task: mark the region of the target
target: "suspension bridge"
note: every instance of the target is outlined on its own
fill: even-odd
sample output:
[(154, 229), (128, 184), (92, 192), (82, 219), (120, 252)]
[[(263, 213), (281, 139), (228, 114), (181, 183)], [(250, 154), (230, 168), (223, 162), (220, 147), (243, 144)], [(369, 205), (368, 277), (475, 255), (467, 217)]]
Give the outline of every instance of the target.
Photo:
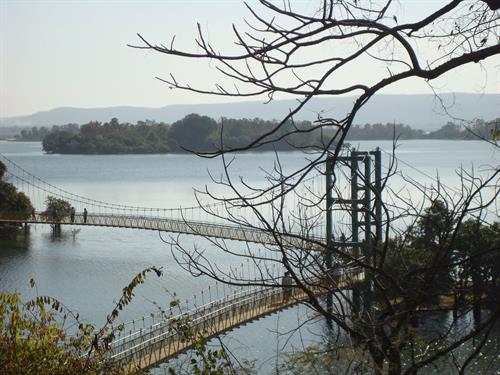
[[(271, 191), (257, 199), (250, 198), (252, 205), (242, 199), (230, 202), (205, 203), (198, 200), (197, 205), (191, 207), (161, 208), (140, 207), (99, 201), (66, 191), (34, 175), (5, 156), (0, 153), (0, 159), (7, 167), (5, 178), (28, 196), (34, 208), (32, 212), (0, 212), (0, 222), (27, 224), (46, 224), (54, 226), (67, 225), (112, 227), (161, 231), (176, 234), (185, 234), (222, 239), (233, 240), (266, 245), (275, 245), (306, 250), (318, 250), (325, 241), (326, 233), (325, 208), (319, 204), (326, 198), (324, 172), (319, 172), (294, 189), (293, 193), (281, 198), (280, 205), (288, 207), (286, 213), (279, 211), (273, 203), (261, 204), (280, 192)], [(344, 207), (339, 207), (336, 211), (336, 233), (332, 233), (333, 237), (339, 237), (349, 231), (351, 217)], [(64, 211), (54, 212), (46, 207), (48, 197), (55, 198), (68, 203), (68, 208)], [(270, 224), (275, 224), (277, 217), (283, 225), (279, 228)], [(356, 246), (345, 239), (341, 245)], [(255, 204), (259, 206), (257, 215), (254, 209)], [(73, 208), (75, 214), (71, 214), (69, 207)], [(339, 196), (348, 192), (336, 192)]]
[[(339, 191), (341, 175), (335, 175), (335, 186), (328, 162), (326, 169), (295, 186), (291, 194), (279, 196), (280, 207), (287, 207), (287, 213), (270, 203), (266, 212), (265, 202), (275, 202), (268, 196), (262, 196), (258, 212), (244, 200), (204, 204), (199, 201), (195, 207), (166, 209), (138, 207), (105, 202), (84, 197), (59, 188), (31, 173), (0, 153), (0, 159), (7, 167), (4, 178), (29, 197), (34, 208), (31, 212), (0, 212), (0, 222), (23, 224), (98, 226), (149, 230), (206, 237), (216, 239), (242, 241), (264, 246), (318, 254), (311, 258), (316, 262), (321, 259), (323, 274), (313, 273), (302, 275), (301, 286), (282, 287), (280, 275), (270, 275), (265, 287), (251, 288), (227, 294), (199, 307), (178, 310), (142, 318), (142, 325), (137, 327), (138, 320), (126, 325), (125, 329), (111, 345), (110, 356), (126, 370), (151, 368), (187, 350), (201, 337), (207, 339), (252, 321), (327, 293), (327, 304), (331, 304), (331, 290), (351, 289), (365, 279), (363, 270), (352, 267), (335, 268), (331, 254), (321, 255), (322, 251), (336, 245), (352, 249), (353, 256), (360, 256), (359, 249), (369, 243), (372, 211), (362, 208), (375, 206), (381, 194), (371, 195), (371, 190), (378, 187), (371, 180), (371, 154), (358, 152), (351, 156), (350, 172), (346, 176), (346, 180), (355, 180), (345, 191)], [(58, 212), (45, 206), (50, 197), (65, 201), (72, 209)], [(282, 226), (278, 229), (268, 224), (277, 222), (277, 217)], [(339, 199), (351, 194), (353, 199)], [(254, 263), (255, 268), (267, 267)], [(270, 196), (280, 195), (272, 190)], [(358, 169), (358, 162), (366, 166)]]
[[(288, 292), (282, 287), (273, 288), (265, 287), (247, 289), (233, 293), (186, 312), (179, 310), (176, 315), (170, 310), (168, 314), (164, 313), (159, 317), (152, 316), (128, 323), (126, 327), (134, 326), (134, 330), (124, 330), (124, 334), (119, 336), (112, 344), (110, 356), (126, 370), (131, 371), (138, 369), (148, 369), (182, 353), (195, 345), (196, 341), (202, 338), (206, 340), (223, 333), (279, 311), (310, 300), (311, 296), (302, 289), (295, 287), (291, 287)], [(334, 271), (335, 288), (344, 289), (363, 281), (365, 275), (359, 269), (351, 268)], [(307, 282), (308, 290), (316, 296), (324, 294), (331, 290), (331, 285), (326, 285), (326, 279), (309, 279)]]

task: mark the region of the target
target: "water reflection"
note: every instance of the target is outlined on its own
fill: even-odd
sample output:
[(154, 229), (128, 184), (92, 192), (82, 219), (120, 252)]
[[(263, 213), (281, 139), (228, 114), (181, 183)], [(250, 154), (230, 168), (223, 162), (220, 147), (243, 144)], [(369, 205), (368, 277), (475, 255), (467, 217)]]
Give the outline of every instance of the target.
[(16, 238), (10, 239), (0, 239), (0, 251), (1, 255), (0, 260), (5, 257), (18, 255), (22, 255), (29, 251), (32, 242), (32, 238), (29, 233), (27, 235), (23, 234), (19, 234)]

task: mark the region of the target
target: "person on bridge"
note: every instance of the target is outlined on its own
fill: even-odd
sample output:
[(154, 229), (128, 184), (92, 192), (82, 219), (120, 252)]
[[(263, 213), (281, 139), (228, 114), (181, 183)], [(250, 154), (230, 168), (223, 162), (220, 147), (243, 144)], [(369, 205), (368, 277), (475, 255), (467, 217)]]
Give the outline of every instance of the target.
[(293, 280), (289, 271), (286, 271), (282, 279), (283, 293), (283, 298), (284, 302), (287, 302), (290, 298), (292, 294), (292, 288)]
[(35, 208), (32, 208), (31, 215), (33, 221), (36, 220), (36, 215)]
[(86, 223), (87, 221), (87, 217), (88, 213), (86, 208), (84, 208), (83, 215), (83, 222)]
[(71, 207), (70, 214), (70, 218), (72, 223), (74, 223), (75, 219), (75, 208), (73, 207)]

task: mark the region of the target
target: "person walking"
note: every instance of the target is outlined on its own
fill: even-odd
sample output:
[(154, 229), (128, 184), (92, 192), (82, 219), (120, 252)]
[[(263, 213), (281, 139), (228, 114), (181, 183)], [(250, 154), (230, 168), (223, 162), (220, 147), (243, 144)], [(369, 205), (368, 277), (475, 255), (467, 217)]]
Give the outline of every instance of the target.
[(87, 219), (88, 213), (86, 208), (84, 208), (83, 215), (83, 222), (86, 223), (87, 221)]
[(74, 223), (75, 219), (75, 208), (73, 207), (71, 207), (70, 214), (70, 218), (72, 223)]
[(282, 279), (283, 295), (283, 301), (286, 302), (289, 300), (292, 294), (292, 286), (293, 280), (291, 276), (290, 272), (286, 271)]
[(35, 221), (36, 219), (36, 213), (35, 208), (32, 208), (31, 215), (32, 220)]

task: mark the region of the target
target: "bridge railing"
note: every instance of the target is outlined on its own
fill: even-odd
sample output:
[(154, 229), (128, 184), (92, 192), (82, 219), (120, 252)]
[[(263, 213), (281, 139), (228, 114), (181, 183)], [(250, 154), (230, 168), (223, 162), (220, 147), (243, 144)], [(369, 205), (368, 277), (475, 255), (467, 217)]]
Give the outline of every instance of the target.
[[(260, 288), (253, 289), (239, 292), (211, 302), (181, 314), (172, 316), (161, 322), (155, 324), (146, 329), (140, 329), (133, 333), (116, 340), (112, 344), (112, 348), (113, 358), (119, 358), (129, 355), (131, 350), (137, 350), (142, 346), (150, 344), (154, 340), (155, 342), (166, 338), (169, 336), (176, 336), (180, 333), (174, 330), (180, 328), (175, 326), (189, 322), (190, 328), (196, 328), (200, 322), (212, 316), (220, 315), (232, 311), (233, 308), (242, 304), (254, 301), (256, 296), (262, 295), (264, 289)], [(192, 333), (196, 334), (197, 330), (192, 329)]]
[(217, 238), (244, 241), (263, 244), (274, 245), (278, 244), (275, 235), (283, 246), (300, 249), (307, 247), (312, 251), (311, 243), (321, 243), (322, 239), (314, 237), (303, 238), (301, 234), (286, 233), (282, 234), (270, 231), (257, 227), (232, 225), (199, 221), (191, 221), (158, 217), (144, 216), (135, 216), (112, 213), (96, 213), (90, 212), (85, 215), (79, 212), (72, 217), (70, 213), (62, 212), (54, 214), (44, 211), (31, 214), (15, 212), (0, 212), (0, 221), (11, 222), (21, 222), (55, 224), (88, 225), (156, 230), (175, 233), (198, 235)]
[[(192, 346), (199, 337), (207, 339), (252, 320), (303, 301), (310, 297), (301, 289), (293, 286), (290, 297), (285, 296), (283, 288), (277, 285), (277, 287), (255, 288), (230, 295), (187, 312), (166, 319), (153, 325), (146, 329), (141, 329), (117, 340), (112, 343), (111, 358), (125, 366), (138, 366), (142, 368), (149, 367), (155, 363), (169, 358), (176, 355)], [(348, 270), (337, 270), (336, 280), (339, 286), (346, 287), (353, 281), (362, 280), (363, 273), (358, 269), (353, 268)], [(315, 286), (312, 293), (321, 294), (329, 291), (319, 279), (307, 281)]]

